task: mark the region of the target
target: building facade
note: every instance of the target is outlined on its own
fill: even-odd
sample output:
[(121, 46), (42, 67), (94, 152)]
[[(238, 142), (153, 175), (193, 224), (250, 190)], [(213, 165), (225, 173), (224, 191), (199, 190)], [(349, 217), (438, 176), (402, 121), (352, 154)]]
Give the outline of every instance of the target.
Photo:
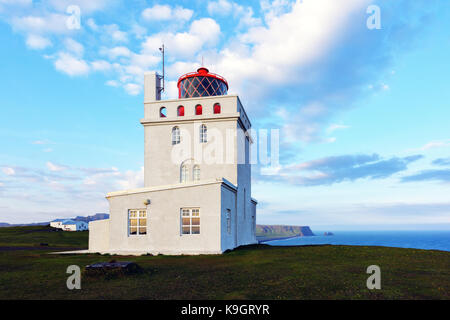
[(155, 73), (146, 73), (144, 81), (144, 118), (140, 121), (145, 129), (144, 188), (107, 193), (110, 209), (110, 219), (89, 222), (89, 252), (125, 254), (216, 254), (243, 245), (256, 243), (256, 201), (251, 196), (251, 176), (250, 153), (251, 137), (247, 133), (251, 124), (237, 95), (227, 95), (228, 84), (225, 79), (211, 73), (205, 68), (200, 68), (197, 72), (182, 76), (178, 82), (179, 99), (160, 100), (160, 77)]
[(64, 231), (84, 231), (88, 230), (88, 225), (86, 222), (82, 221), (65, 220), (67, 221), (63, 221), (61, 225), (61, 229)]
[(78, 221), (63, 219), (56, 219), (50, 222), (51, 227), (62, 229), (64, 231), (84, 231), (88, 230), (88, 225), (86, 222), (82, 221)]

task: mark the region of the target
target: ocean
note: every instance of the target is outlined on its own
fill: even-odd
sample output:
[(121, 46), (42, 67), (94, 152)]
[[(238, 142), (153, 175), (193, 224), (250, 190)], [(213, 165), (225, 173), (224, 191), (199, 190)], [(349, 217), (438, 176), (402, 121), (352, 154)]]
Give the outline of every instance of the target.
[(337, 231), (331, 236), (324, 236), (322, 232), (317, 232), (313, 231), (317, 236), (297, 237), (293, 238), (263, 242), (266, 244), (277, 246), (308, 245), (328, 244), (343, 245), (381, 246), (409, 248), (436, 250), (450, 251), (450, 231)]

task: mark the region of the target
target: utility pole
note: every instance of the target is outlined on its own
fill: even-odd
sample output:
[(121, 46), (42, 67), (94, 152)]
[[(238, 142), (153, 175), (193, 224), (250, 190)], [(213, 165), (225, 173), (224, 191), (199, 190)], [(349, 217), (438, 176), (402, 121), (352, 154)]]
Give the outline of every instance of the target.
[(160, 92), (164, 92), (165, 88), (165, 60), (164, 62), (165, 56), (165, 51), (164, 44), (161, 45), (163, 46), (159, 48), (162, 54), (162, 76), (163, 84), (161, 90), (160, 88)]

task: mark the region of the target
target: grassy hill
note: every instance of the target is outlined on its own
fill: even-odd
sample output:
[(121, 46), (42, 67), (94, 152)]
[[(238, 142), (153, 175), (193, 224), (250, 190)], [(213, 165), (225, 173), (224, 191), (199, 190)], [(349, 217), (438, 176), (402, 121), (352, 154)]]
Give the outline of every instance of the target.
[(46, 226), (5, 227), (0, 228), (0, 246), (40, 246), (40, 244), (48, 244), (49, 246), (64, 247), (74, 247), (87, 248), (88, 238), (88, 231), (78, 232), (69, 232), (65, 231), (45, 225)]
[[(249, 246), (221, 255), (179, 256), (156, 256), (122, 257), (92, 254), (84, 255), (48, 255), (57, 248), (87, 248), (87, 232), (57, 232), (45, 227), (0, 228), (0, 299), (450, 299), (450, 252), (396, 248), (353, 246), (321, 246), (273, 247), (265, 245)], [(82, 277), (80, 290), (67, 290), (66, 284), (67, 277), (66, 270), (69, 265), (84, 266), (95, 262), (108, 261), (112, 259), (119, 261), (133, 261), (143, 268), (143, 272), (135, 275), (112, 277)], [(366, 289), (366, 268), (373, 263), (381, 267), (382, 290), (373, 291)], [(40, 242), (46, 242), (51, 247), (39, 246)]]

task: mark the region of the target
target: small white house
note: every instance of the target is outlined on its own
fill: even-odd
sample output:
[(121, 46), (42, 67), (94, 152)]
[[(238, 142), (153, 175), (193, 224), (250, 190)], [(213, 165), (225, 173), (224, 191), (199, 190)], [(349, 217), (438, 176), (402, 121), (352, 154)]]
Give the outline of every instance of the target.
[(62, 223), (67, 220), (65, 219), (56, 219), (52, 221), (51, 220), (50, 225), (51, 227), (58, 228), (62, 229)]
[(61, 223), (63, 232), (64, 231), (83, 231), (88, 230), (88, 225), (86, 222), (80, 221), (66, 220)]

